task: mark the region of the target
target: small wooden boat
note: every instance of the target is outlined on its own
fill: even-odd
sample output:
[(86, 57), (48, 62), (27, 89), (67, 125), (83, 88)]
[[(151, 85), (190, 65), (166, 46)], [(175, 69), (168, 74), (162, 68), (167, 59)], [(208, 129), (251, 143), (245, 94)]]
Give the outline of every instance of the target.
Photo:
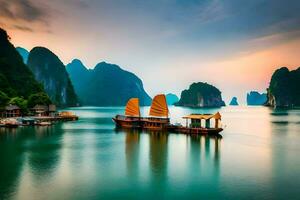
[(59, 118), (63, 121), (75, 121), (79, 119), (80, 118), (73, 113), (69, 111), (63, 111), (59, 113)]
[(37, 123), (36, 124), (36, 125), (41, 126), (50, 126), (53, 124), (50, 122), (39, 122)]
[[(186, 125), (185, 127), (183, 126), (178, 127), (176, 131), (181, 133), (192, 134), (219, 134), (222, 130), (223, 132), (223, 128), (220, 127), (221, 115), (218, 111), (216, 114), (191, 114), (182, 118), (186, 119)], [(214, 127), (211, 127), (211, 119), (214, 119)], [(202, 122), (204, 121), (205, 123), (203, 124)], [(190, 124), (189, 122), (190, 119)]]
[(7, 118), (3, 120), (2, 119), (1, 123), (3, 127), (8, 128), (17, 128), (19, 126), (18, 121), (14, 118)]

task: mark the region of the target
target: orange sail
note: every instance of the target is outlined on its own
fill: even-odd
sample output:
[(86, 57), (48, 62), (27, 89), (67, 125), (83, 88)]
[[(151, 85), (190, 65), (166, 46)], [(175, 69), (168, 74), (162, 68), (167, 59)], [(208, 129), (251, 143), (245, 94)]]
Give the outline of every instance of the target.
[(140, 117), (140, 113), (139, 100), (138, 98), (131, 98), (127, 103), (125, 111), (125, 115), (128, 116), (133, 116)]
[(168, 108), (165, 95), (164, 94), (160, 94), (156, 96), (155, 96), (152, 102), (152, 103), (149, 114), (150, 116), (163, 117), (168, 117)]

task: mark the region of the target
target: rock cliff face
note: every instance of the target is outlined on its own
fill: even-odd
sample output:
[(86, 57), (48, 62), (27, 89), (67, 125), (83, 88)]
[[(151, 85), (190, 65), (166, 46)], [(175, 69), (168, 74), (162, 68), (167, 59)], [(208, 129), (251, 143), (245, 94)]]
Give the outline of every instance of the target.
[(175, 105), (173, 104), (179, 101), (179, 97), (178, 99), (177, 95), (170, 93), (169, 92), (166, 96), (166, 100), (168, 105)]
[(24, 64), (22, 58), (16, 50), (14, 46), (9, 41), (6, 31), (0, 28), (0, 91), (4, 93), (10, 97), (21, 96), (27, 99), (31, 94), (43, 92), (42, 86), (35, 80), (33, 75), (29, 68)]
[(27, 50), (21, 47), (17, 47), (16, 49), (21, 56), (23, 60), (24, 64), (27, 64), (29, 53)]
[(222, 98), (220, 90), (215, 87), (211, 85), (206, 83), (198, 82), (199, 83), (194, 83), (190, 85), (189, 89), (182, 91), (180, 100), (175, 105), (179, 106), (196, 107), (218, 107), (225, 106), (225, 104)]
[(267, 105), (271, 106), (272, 107), (299, 107), (300, 105), (300, 68), (290, 71), (285, 67), (284, 67), (275, 71), (272, 76), (270, 84), (268, 90), (268, 98)]
[(260, 93), (256, 91), (252, 91), (249, 93), (247, 93), (247, 105), (262, 105), (266, 104), (267, 100), (267, 94), (265, 93)]
[(233, 97), (229, 105), (234, 106), (240, 105), (238, 103), (237, 97)]
[(68, 73), (74, 87), (75, 91), (78, 96), (78, 97), (82, 102), (82, 99), (85, 99), (85, 91), (87, 88), (88, 82), (91, 76), (92, 72), (87, 69), (79, 59), (74, 59), (72, 62), (66, 65), (66, 69)]
[(51, 99), (56, 105), (61, 106), (74, 106), (78, 105), (78, 100), (67, 72), (64, 65), (56, 55), (46, 48), (42, 47), (34, 47), (30, 52), (28, 59), (28, 65), (37, 80), (43, 85), (45, 90)]
[(88, 70), (78, 59), (74, 59), (71, 63), (67, 65), (67, 70), (70, 75), (71, 79), (74, 84), (76, 91), (83, 105), (102, 106), (121, 106), (126, 105), (127, 101), (132, 97), (136, 97), (140, 99), (140, 105), (150, 105), (151, 99), (148, 94), (144, 90), (142, 81), (134, 74), (130, 72), (126, 71), (122, 69), (117, 65), (107, 63), (103, 62), (97, 64), (94, 69)]

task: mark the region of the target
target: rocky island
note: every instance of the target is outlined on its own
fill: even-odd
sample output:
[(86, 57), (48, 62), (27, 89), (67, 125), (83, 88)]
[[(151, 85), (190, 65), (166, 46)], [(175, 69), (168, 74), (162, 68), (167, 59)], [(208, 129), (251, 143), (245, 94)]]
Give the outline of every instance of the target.
[(232, 100), (231, 100), (229, 105), (234, 106), (240, 105), (238, 103), (237, 97), (233, 97)]
[(300, 106), (300, 68), (299, 68), (295, 70), (289, 71), (289, 69), (285, 67), (281, 67), (283, 68), (278, 69), (273, 73), (270, 84), (268, 90), (268, 95), (267, 105), (273, 107), (291, 107), (291, 108)]
[(39, 81), (43, 86), (50, 98), (56, 105), (61, 106), (77, 106), (79, 102), (78, 101), (72, 84), (64, 65), (58, 57), (52, 52), (48, 49), (43, 47), (35, 47), (30, 51), (27, 64), (33, 73), (35, 77), (35, 79)]
[(267, 101), (267, 94), (265, 93), (260, 93), (256, 91), (252, 91), (249, 93), (247, 93), (247, 105), (254, 105), (252, 106), (259, 105), (264, 105)]
[(190, 85), (189, 89), (182, 91), (180, 99), (177, 103), (174, 104), (177, 106), (198, 107), (218, 107), (225, 106), (225, 104), (223, 100), (222, 101), (221, 91), (215, 87), (207, 83), (199, 82), (198, 83), (194, 83)]
[(2, 108), (9, 104), (13, 102), (19, 103), (21, 107), (24, 107), (29, 97), (34, 94), (39, 94), (44, 93), (43, 87), (35, 80), (34, 76), (30, 70), (23, 62), (23, 60), (13, 45), (9, 42), (9, 37), (6, 32), (6, 31), (0, 28), (0, 103)]
[(176, 97), (178, 96), (172, 93), (168, 93), (166, 96), (166, 100), (168, 105), (173, 105), (180, 100), (178, 99), (180, 98)]

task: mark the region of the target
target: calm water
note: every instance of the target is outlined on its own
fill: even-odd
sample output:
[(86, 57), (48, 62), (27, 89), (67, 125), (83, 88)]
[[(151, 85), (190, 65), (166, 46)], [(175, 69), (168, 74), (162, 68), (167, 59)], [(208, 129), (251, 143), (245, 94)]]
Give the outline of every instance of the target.
[[(114, 130), (114, 125), (111, 119), (115, 114), (123, 112), (123, 108), (105, 108), (86, 107), (70, 109), (80, 116), (80, 120), (76, 122), (70, 122), (57, 124), (51, 127), (29, 127), (12, 130), (0, 129), (0, 199), (95, 199), (132, 198), (143, 199), (162, 198), (225, 199), (237, 198), (242, 199), (300, 199), (300, 110), (272, 110), (262, 107), (227, 107), (220, 110), (223, 116), (223, 126), (227, 126), (222, 133), (223, 138), (198, 136), (189, 136), (177, 134), (128, 132)], [(182, 122), (181, 118), (184, 114), (214, 112), (218, 110), (191, 109), (170, 107), (172, 122)]]

